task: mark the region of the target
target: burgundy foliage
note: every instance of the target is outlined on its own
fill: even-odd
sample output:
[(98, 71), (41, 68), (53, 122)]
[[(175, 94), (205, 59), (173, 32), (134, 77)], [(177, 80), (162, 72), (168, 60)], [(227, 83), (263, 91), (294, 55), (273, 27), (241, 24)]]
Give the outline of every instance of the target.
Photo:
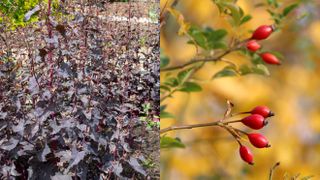
[[(157, 6), (158, 2), (138, 3), (127, 3), (120, 6), (102, 1), (61, 1), (60, 5), (49, 14), (47, 6), (41, 5), (39, 13), (40, 21), (24, 28), (20, 28), (11, 32), (2, 32), (6, 42), (1, 42), (2, 57), (0, 65), (0, 176), (5, 179), (48, 179), (52, 178), (69, 179), (73, 178), (84, 179), (146, 178), (150, 176), (147, 169), (141, 165), (146, 159), (142, 146), (148, 137), (142, 137), (133, 131), (146, 131), (144, 124), (139, 119), (142, 112), (142, 103), (151, 103), (155, 116), (159, 110), (159, 29), (157, 23), (150, 23), (143, 24), (130, 21), (113, 22), (106, 17), (112, 15), (123, 15), (129, 18), (149, 16), (143, 10), (151, 6)], [(141, 43), (141, 38), (146, 38), (146, 43)], [(158, 129), (154, 129), (154, 133), (158, 133)]]

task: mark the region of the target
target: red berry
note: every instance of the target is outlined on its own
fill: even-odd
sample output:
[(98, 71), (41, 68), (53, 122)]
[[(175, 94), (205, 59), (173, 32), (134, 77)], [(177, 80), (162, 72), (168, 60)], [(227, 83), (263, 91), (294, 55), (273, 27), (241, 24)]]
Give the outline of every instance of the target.
[(270, 64), (280, 65), (281, 64), (277, 57), (274, 55), (270, 53), (263, 53), (261, 54), (260, 55), (260, 56), (263, 60), (265, 63)]
[(249, 141), (250, 141), (252, 145), (258, 148), (261, 148), (270, 147), (270, 146), (267, 139), (262, 135), (258, 133), (252, 133), (248, 134)]
[(265, 118), (272, 116), (274, 116), (274, 113), (266, 106), (257, 106), (249, 113), (254, 114), (258, 114), (264, 117)]
[(268, 38), (269, 36), (273, 31), (274, 30), (272, 26), (270, 25), (264, 25), (260, 26), (254, 31), (252, 36), (251, 39), (262, 40)]
[(240, 155), (242, 159), (243, 160), (251, 165), (255, 164), (253, 162), (253, 155), (249, 148), (245, 146), (241, 145), (239, 151)]
[(241, 120), (242, 123), (251, 128), (254, 129), (258, 130), (259, 129), (263, 128), (267, 123), (267, 121), (265, 121), (264, 117), (258, 114), (253, 114), (251, 115), (246, 117)]
[(260, 44), (256, 43), (258, 42), (254, 40), (251, 40), (247, 42), (246, 45), (247, 49), (250, 51), (254, 52), (261, 48)]

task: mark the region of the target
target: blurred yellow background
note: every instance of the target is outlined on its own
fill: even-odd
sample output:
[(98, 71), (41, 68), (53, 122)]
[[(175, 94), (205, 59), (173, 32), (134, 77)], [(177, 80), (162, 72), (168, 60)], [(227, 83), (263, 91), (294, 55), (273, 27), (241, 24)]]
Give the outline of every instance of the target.
[[(261, 149), (254, 148), (247, 143), (254, 155), (255, 166), (250, 166), (242, 161), (238, 153), (238, 145), (226, 131), (217, 127), (212, 127), (178, 131), (167, 133), (170, 137), (178, 137), (188, 146), (184, 149), (161, 149), (161, 180), (185, 180), (194, 179), (198, 180), (221, 179), (238, 179), (259, 180), (268, 179), (269, 170), (277, 161), (282, 163), (275, 171), (274, 179), (282, 179), (286, 176), (291, 177), (299, 173), (303, 176), (314, 175), (313, 179), (320, 179), (320, 60), (320, 1), (301, 1), (301, 5), (286, 19), (281, 30), (272, 34), (268, 39), (261, 42), (264, 49), (280, 51), (284, 56), (281, 66), (268, 66), (271, 76), (250, 75), (238, 77), (229, 77), (210, 80), (211, 76), (227, 65), (223, 62), (213, 63), (208, 63), (195, 75), (204, 90), (198, 93), (175, 93), (172, 98), (167, 99), (162, 103), (168, 105), (167, 111), (175, 115), (176, 119), (161, 119), (161, 129), (171, 125), (205, 123), (221, 118), (226, 108), (226, 99), (231, 100), (235, 105), (233, 112), (247, 111), (258, 105), (268, 105), (276, 115), (270, 119), (268, 126), (259, 131), (267, 137), (272, 147)], [(220, 16), (216, 6), (209, 0), (180, 0), (176, 7), (184, 16), (187, 21), (202, 26), (209, 26), (215, 29), (224, 28), (228, 30), (228, 34), (239, 36), (243, 39), (250, 37), (250, 31), (264, 24), (274, 24), (264, 7), (255, 7), (256, 4), (267, 1), (249, 0), (240, 0), (236, 3), (244, 10), (245, 14), (250, 14), (254, 17), (250, 21), (239, 28), (235, 29), (226, 21), (226, 17)], [(161, 30), (161, 49), (171, 58), (170, 66), (181, 64), (191, 59), (196, 53), (194, 46), (186, 44), (187, 38), (178, 36), (177, 32), (179, 27), (171, 15)], [(248, 57), (236, 52), (224, 58), (237, 64), (250, 63)], [(280, 3), (289, 4), (298, 1), (279, 1)], [(239, 124), (240, 129), (252, 131)], [(163, 7), (167, 0), (161, 0), (161, 7)], [(164, 71), (161, 75), (161, 82), (165, 77)], [(303, 19), (298, 17), (306, 15)]]

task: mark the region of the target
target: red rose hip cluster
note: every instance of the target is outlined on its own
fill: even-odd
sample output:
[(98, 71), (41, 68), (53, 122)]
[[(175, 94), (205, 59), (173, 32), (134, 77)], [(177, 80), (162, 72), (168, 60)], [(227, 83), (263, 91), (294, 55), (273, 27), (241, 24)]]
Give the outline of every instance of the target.
[[(271, 35), (274, 30), (274, 26), (272, 25), (261, 25), (263, 26), (259, 26), (253, 33), (249, 41), (246, 43), (246, 47), (249, 51), (254, 52), (258, 51), (260, 48), (261, 50), (261, 46), (257, 41), (266, 39), (267, 38)], [(264, 52), (259, 54), (263, 61), (268, 64), (276, 65), (280, 65), (281, 63), (278, 58), (274, 55), (268, 52)]]
[[(240, 114), (248, 113), (252, 114), (239, 120), (239, 122), (241, 122), (246, 126), (252, 129), (257, 130), (261, 129), (262, 128), (269, 123), (266, 119), (266, 118), (273, 116), (274, 116), (274, 114), (268, 107), (264, 106), (258, 106), (248, 112), (244, 112)], [(237, 130), (246, 135), (249, 141), (254, 147), (259, 148), (265, 148), (270, 147), (270, 145), (266, 137), (259, 133), (247, 133), (243, 131)], [(243, 160), (249, 164), (253, 165), (253, 155), (250, 149), (239, 141), (238, 141), (240, 146), (239, 150), (240, 156)]]

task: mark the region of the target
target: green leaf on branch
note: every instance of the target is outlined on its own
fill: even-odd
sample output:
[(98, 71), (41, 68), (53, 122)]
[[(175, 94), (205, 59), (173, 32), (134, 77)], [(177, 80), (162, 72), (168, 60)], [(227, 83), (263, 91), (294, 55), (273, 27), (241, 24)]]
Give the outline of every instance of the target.
[(160, 139), (160, 148), (185, 148), (185, 146), (181, 141), (181, 140), (177, 138), (173, 138), (166, 136), (162, 136)]
[(193, 26), (189, 29), (188, 33), (193, 39), (188, 42), (190, 44), (194, 44), (200, 46), (202, 48), (206, 49), (206, 40), (207, 42), (205, 35), (204, 37), (204, 33), (201, 30), (201, 29), (195, 26)]
[(205, 36), (203, 32), (202, 33), (201, 29), (195, 26), (191, 26), (191, 27), (188, 32), (188, 34), (194, 39), (190, 41), (187, 43), (192, 43), (192, 44), (196, 43), (196, 45), (198, 45), (203, 48), (205, 49), (206, 45), (206, 41), (207, 41)]
[(175, 118), (175, 116), (170, 113), (165, 111), (161, 111), (160, 113), (160, 117), (161, 119), (168, 118)]
[(252, 63), (257, 65), (258, 64), (263, 64), (264, 63), (262, 59), (259, 55), (255, 54), (253, 54), (251, 60)]
[(164, 105), (160, 106), (160, 117), (161, 119), (166, 118), (175, 118), (175, 116), (170, 113), (165, 111), (165, 110), (167, 106), (168, 105)]
[(267, 0), (268, 4), (273, 6), (277, 8), (278, 6), (279, 8), (279, 5), (277, 1), (278, 0)]
[(215, 31), (211, 29), (204, 32), (204, 33), (207, 38), (207, 49), (224, 49), (228, 46), (221, 40), (227, 35), (227, 31), (223, 29), (219, 29)]
[(225, 43), (221, 41), (224, 39), (223, 38), (227, 35), (227, 31), (223, 29), (219, 29), (214, 31), (214, 30), (210, 28), (206, 28), (206, 31), (205, 29), (204, 34), (207, 39), (207, 49), (225, 49), (227, 47)]
[(192, 26), (189, 30), (188, 33), (192, 38), (193, 39), (187, 42), (190, 44), (194, 44), (206, 50), (219, 49), (227, 48), (224, 42), (222, 41), (225, 36), (227, 35), (227, 31), (223, 29), (221, 29), (213, 30), (213, 29), (209, 27), (202, 29), (196, 26)]
[[(216, 4), (218, 8), (220, 13), (223, 14), (221, 13), (225, 13), (225, 8), (222, 2), (221, 1), (221, 0), (212, 0), (214, 4), (215, 3)], [(223, 0), (225, 2), (232, 3), (236, 2), (233, 0)]]
[(160, 88), (161, 89), (165, 91), (171, 91), (170, 87), (163, 85), (161, 85)]
[(183, 84), (189, 77), (192, 73), (193, 72), (193, 68), (189, 68), (189, 69), (184, 70), (180, 72), (179, 72), (177, 77), (178, 77), (179, 84)]
[(262, 64), (257, 64), (256, 66), (250, 67), (247, 65), (241, 65), (239, 69), (240, 74), (243, 76), (243, 75), (252, 74), (256, 74), (269, 76), (270, 74), (269, 70), (268, 70), (267, 66), (266, 66)]
[(230, 66), (226, 66), (225, 68), (215, 74), (212, 78), (212, 79), (217, 78), (226, 77), (237, 76), (236, 67)]
[(213, 0), (213, 1), (216, 5), (218, 8), (220, 13), (222, 14), (222, 13), (227, 15), (231, 18), (232, 22), (230, 23), (234, 26), (238, 26), (241, 25), (241, 19), (244, 14), (244, 13), (240, 6), (237, 5), (235, 1), (231, 0)]
[(163, 118), (175, 118), (175, 116), (170, 113), (165, 111), (165, 110), (167, 106), (168, 105), (164, 105), (160, 106), (160, 116), (161, 120)]
[(170, 62), (168, 57), (164, 57), (159, 59), (161, 60), (160, 63), (160, 68), (162, 68), (166, 67), (169, 63)]
[(248, 15), (244, 16), (241, 20), (240, 25), (241, 25), (251, 20), (252, 18), (252, 16), (251, 15)]
[(177, 78), (171, 77), (167, 79), (164, 83), (164, 85), (166, 85), (172, 87), (177, 87), (179, 84), (179, 82)]
[(252, 68), (252, 72), (256, 74), (264, 75), (269, 76), (270, 74), (269, 70), (268, 69), (265, 65), (261, 64), (258, 64), (258, 65)]
[(202, 90), (201, 86), (196, 83), (192, 82), (184, 82), (184, 83), (180, 89), (179, 90), (179, 91), (186, 92), (198, 92)]
[(160, 112), (165, 110), (167, 106), (168, 105), (161, 105), (160, 108)]
[(245, 65), (241, 65), (239, 69), (241, 75), (246, 75), (251, 73), (251, 69), (248, 65), (244, 64)]
[(277, 14), (269, 9), (267, 9), (267, 12), (273, 17)]
[(227, 47), (227, 45), (225, 43), (221, 42), (216, 42), (218, 43), (214, 43), (212, 46), (212, 49), (226, 49)]
[(223, 29), (214, 30), (211, 28), (205, 28), (205, 29), (203, 33), (208, 40), (213, 41), (220, 41), (227, 35), (227, 31)]
[(286, 16), (292, 11), (299, 6), (297, 5), (299, 4), (292, 4), (288, 6), (287, 6), (283, 11), (282, 15), (285, 16)]
[(169, 58), (161, 51), (163, 50), (160, 50), (160, 68), (163, 68), (167, 66), (170, 62)]
[(226, 2), (222, 2), (223, 6), (224, 6), (228, 9), (230, 10), (232, 19), (233, 19), (234, 23), (235, 26), (236, 24), (236, 26), (240, 24), (241, 14), (241, 8), (235, 4)]

